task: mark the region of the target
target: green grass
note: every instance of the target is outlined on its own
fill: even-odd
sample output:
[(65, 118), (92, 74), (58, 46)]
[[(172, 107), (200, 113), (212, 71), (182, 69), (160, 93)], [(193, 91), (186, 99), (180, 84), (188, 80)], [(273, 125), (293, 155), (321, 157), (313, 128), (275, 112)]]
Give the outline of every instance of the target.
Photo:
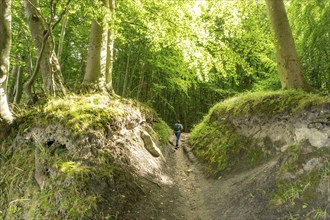
[(159, 137), (161, 143), (165, 145), (167, 145), (172, 131), (169, 127), (163, 120), (159, 120), (159, 122), (157, 122), (154, 124), (153, 125), (153, 129), (155, 130)]
[(226, 100), (214, 106), (211, 110), (214, 114), (219, 115), (226, 115), (226, 114), (243, 116), (244, 115), (262, 115), (270, 117), (278, 114), (285, 113), (297, 113), (301, 111), (310, 107), (315, 107), (323, 105), (330, 102), (330, 96), (321, 96), (317, 94), (309, 93), (304, 92), (299, 90), (284, 90), (286, 91), (263, 92), (246, 93)]

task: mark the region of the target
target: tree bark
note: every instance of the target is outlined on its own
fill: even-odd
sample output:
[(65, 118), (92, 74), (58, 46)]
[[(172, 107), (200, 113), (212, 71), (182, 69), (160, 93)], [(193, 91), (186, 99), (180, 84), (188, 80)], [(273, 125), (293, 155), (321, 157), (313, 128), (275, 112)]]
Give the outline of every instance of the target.
[(11, 44), (11, 0), (0, 0), (0, 57), (0, 121), (3, 121), (8, 124), (12, 123), (14, 118), (10, 110), (8, 105), (7, 94), (7, 86), (9, 67), (9, 60)]
[(23, 71), (24, 67), (22, 66), (20, 66), (17, 72), (15, 84), (14, 91), (14, 96), (13, 103), (15, 104), (19, 104), (22, 96), (23, 88)]
[[(107, 54), (108, 32), (106, 23), (104, 17), (97, 21), (93, 19), (92, 23), (90, 35), (87, 62), (86, 71), (84, 77), (83, 84), (83, 88), (89, 90), (94, 90), (102, 92), (106, 92), (106, 76)], [(107, 7), (109, 4), (108, 0), (102, 0), (103, 4), (103, 7)]]
[[(44, 19), (40, 13), (41, 11), (39, 7), (38, 0), (24, 0), (24, 5), (27, 19), (30, 31), (36, 47), (39, 53), (39, 62), (35, 67), (35, 72), (37, 72), (39, 67), (41, 71), (43, 80), (44, 87), (47, 94), (51, 96), (61, 95), (65, 95), (65, 89), (63, 84), (63, 80), (60, 66), (58, 60), (54, 51), (54, 46), (53, 42), (50, 38), (52, 29), (51, 22), (47, 28)], [(34, 80), (29, 80), (29, 86), (33, 85)]]
[(63, 46), (65, 35), (66, 27), (68, 20), (68, 12), (69, 12), (68, 10), (64, 16), (63, 15), (63, 20), (62, 24), (60, 37), (58, 45), (57, 56), (58, 61), (61, 65), (61, 60), (63, 48)]
[(112, 77), (113, 73), (114, 53), (114, 38), (115, 34), (114, 29), (115, 7), (115, 0), (109, 0), (109, 7), (111, 15), (111, 24), (108, 30), (107, 49), (106, 69), (106, 74), (105, 72), (106, 78), (106, 86), (109, 93), (113, 93)]
[(130, 61), (131, 47), (129, 44), (129, 49), (127, 53), (127, 60), (126, 64), (125, 73), (122, 89), (122, 94), (121, 94), (124, 98), (126, 95), (127, 84), (129, 72)]
[(292, 32), (290, 27), (283, 0), (265, 0), (268, 8), (268, 11), (272, 27), (275, 34), (275, 40), (277, 65), (282, 86), (283, 89), (302, 89), (307, 91), (311, 90), (310, 86), (307, 83), (302, 73), (301, 65), (297, 54), (293, 37)]
[[(15, 85), (14, 83), (11, 87), (7, 86), (7, 99), (9, 103), (12, 103), (14, 99), (14, 95)], [(17, 77), (19, 68), (19, 66), (18, 65), (14, 65), (12, 68), (11, 73), (11, 78), (15, 80), (12, 80), (16, 82)]]

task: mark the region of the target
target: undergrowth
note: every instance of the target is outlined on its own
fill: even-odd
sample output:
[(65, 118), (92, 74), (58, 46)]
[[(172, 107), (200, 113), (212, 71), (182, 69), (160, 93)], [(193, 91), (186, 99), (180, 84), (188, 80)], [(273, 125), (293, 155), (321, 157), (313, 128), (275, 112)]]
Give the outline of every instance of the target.
[(159, 119), (159, 121), (154, 124), (153, 125), (153, 129), (155, 130), (159, 137), (160, 141), (163, 145), (167, 145), (168, 143), (168, 141), (172, 131), (169, 127), (163, 120)]

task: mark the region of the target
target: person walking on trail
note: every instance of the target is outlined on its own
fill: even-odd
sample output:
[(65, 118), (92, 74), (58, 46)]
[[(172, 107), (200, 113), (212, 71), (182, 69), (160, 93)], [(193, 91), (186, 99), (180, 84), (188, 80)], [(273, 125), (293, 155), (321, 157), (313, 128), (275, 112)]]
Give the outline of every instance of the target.
[(181, 137), (181, 132), (183, 129), (183, 127), (181, 123), (180, 124), (180, 120), (178, 120), (176, 124), (174, 126), (174, 133), (176, 137), (176, 146), (175, 148), (177, 149), (179, 145), (180, 135)]

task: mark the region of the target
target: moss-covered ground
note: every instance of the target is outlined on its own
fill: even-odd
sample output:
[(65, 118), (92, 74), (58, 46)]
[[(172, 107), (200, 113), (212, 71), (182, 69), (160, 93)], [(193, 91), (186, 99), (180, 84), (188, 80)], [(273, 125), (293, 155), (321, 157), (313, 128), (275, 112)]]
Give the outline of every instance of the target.
[[(191, 133), (189, 142), (194, 153), (205, 166), (207, 172), (211, 175), (217, 175), (229, 174), (233, 171), (243, 171), (248, 168), (259, 164), (271, 157), (275, 157), (275, 155), (266, 154), (263, 148), (255, 145), (251, 137), (241, 136), (234, 125), (233, 120), (246, 120), (250, 118), (255, 118), (268, 119), (278, 115), (286, 115), (290, 117), (317, 109), (330, 110), (330, 97), (298, 91), (289, 91), (265, 92), (250, 93), (231, 98), (217, 104), (213, 107), (200, 123), (195, 126)], [(321, 182), (329, 179), (329, 162), (325, 159), (329, 156), (329, 148), (324, 148), (306, 153), (301, 146), (292, 146), (284, 153), (282, 158), (283, 162), (279, 169), (274, 191), (271, 195), (268, 195), (271, 207), (288, 213), (284, 218), (299, 218), (303, 216), (315, 219), (325, 219), (327, 215), (327, 211), (325, 206), (326, 198), (317, 193), (317, 188)], [(315, 168), (312, 172), (306, 174), (302, 168), (302, 164), (313, 158), (320, 158), (321, 168)], [(299, 169), (302, 174), (297, 176), (293, 179), (289, 180), (283, 177), (284, 174), (291, 173), (295, 176)]]
[(196, 155), (207, 164), (207, 168), (211, 174), (230, 169), (239, 164), (245, 166), (248, 164), (255, 164), (262, 160), (265, 156), (261, 150), (256, 146), (251, 145), (251, 140), (247, 137), (241, 135), (236, 132), (236, 129), (231, 120), (232, 117), (247, 117), (260, 116), (268, 118), (280, 114), (297, 114), (302, 111), (311, 108), (315, 108), (326, 105), (330, 106), (330, 96), (322, 96), (315, 94), (311, 94), (300, 91), (287, 90), (287, 91), (266, 92), (249, 93), (228, 99), (215, 105), (204, 118), (200, 123), (195, 126), (191, 133), (190, 142)]
[[(129, 197), (124, 195), (129, 191), (134, 198), (134, 193), (138, 191), (128, 171), (116, 164), (114, 159), (107, 148), (98, 149), (97, 156), (93, 157), (79, 157), (70, 153), (63, 145), (51, 148), (46, 144), (41, 144), (35, 141), (28, 142), (19, 146), (14, 142), (17, 134), (34, 127), (46, 127), (54, 123), (60, 123), (72, 137), (82, 137), (92, 133), (96, 134), (95, 138), (103, 138), (99, 134), (110, 135), (109, 141), (111, 141), (111, 135), (119, 130), (120, 126), (129, 125), (131, 118), (138, 119), (131, 114), (142, 114), (147, 122), (156, 121), (151, 125), (156, 131), (152, 135), (164, 142), (168, 139), (169, 131), (168, 127), (163, 121), (159, 120), (153, 111), (137, 102), (99, 95), (89, 95), (81, 96), (74, 95), (61, 99), (52, 99), (31, 108), (26, 108), (16, 111), (16, 120), (11, 127), (9, 135), (0, 145), (0, 219), (112, 219), (130, 210), (129, 203)], [(137, 121), (133, 123), (139, 124), (141, 122)]]

